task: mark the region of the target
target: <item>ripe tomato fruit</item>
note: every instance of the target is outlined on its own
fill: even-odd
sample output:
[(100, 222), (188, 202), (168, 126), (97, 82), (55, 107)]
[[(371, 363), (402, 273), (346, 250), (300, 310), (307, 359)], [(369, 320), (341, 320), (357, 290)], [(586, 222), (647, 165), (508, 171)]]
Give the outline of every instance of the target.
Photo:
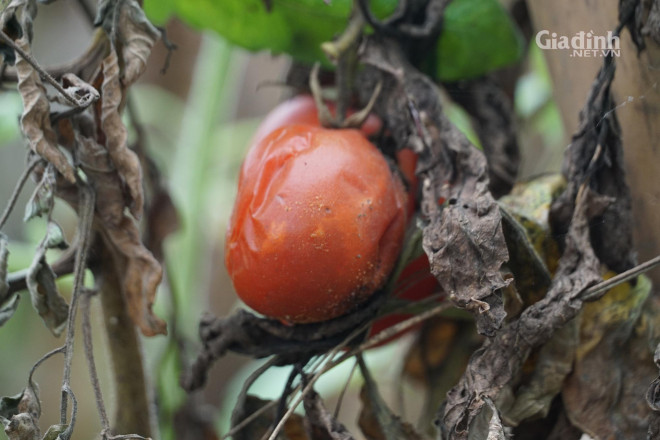
[(237, 293), (248, 306), (265, 315), (291, 323), (319, 322), (340, 316), (364, 301), (385, 282), (400, 252), (406, 224), (406, 191), (397, 177), (393, 175), (383, 155), (358, 130), (333, 130), (311, 125), (292, 125), (277, 129), (257, 142), (250, 150), (243, 164), (239, 178), (238, 192), (226, 237), (225, 262)]
[[(306, 124), (316, 126), (321, 126), (316, 105), (312, 96), (302, 94), (281, 103), (268, 113), (260, 125), (251, 142), (255, 144), (276, 129), (285, 126), (295, 124)], [(366, 136), (371, 136), (376, 134), (382, 128), (382, 123), (380, 119), (374, 115), (370, 115), (359, 130)], [(334, 114), (335, 109), (333, 103), (328, 103), (330, 111)], [(349, 115), (353, 112), (349, 111)]]

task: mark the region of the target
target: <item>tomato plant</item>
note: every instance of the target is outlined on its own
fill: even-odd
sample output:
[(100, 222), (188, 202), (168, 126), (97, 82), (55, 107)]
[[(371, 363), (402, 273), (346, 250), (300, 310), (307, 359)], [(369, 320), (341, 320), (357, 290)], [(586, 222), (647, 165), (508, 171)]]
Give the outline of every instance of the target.
[(277, 129), (254, 145), (248, 153), (241, 170), (237, 197), (227, 234), (225, 262), (237, 292), (246, 304), (262, 314), (292, 323), (318, 322), (342, 315), (370, 297), (373, 292), (384, 284), (400, 252), (407, 219), (405, 190), (378, 149), (357, 129), (333, 130), (310, 125), (291, 125)]

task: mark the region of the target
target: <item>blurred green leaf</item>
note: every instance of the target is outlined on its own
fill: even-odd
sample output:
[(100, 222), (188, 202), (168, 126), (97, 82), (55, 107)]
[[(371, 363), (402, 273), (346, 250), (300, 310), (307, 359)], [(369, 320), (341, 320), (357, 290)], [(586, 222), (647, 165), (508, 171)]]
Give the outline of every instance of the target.
[(489, 71), (503, 67), (516, 61), (522, 54), (524, 45), (521, 35), (508, 13), (497, 0), (455, 0), (450, 3), (445, 12), (443, 32), (438, 44), (438, 60), (436, 73), (438, 78), (445, 81), (449, 81), (480, 76)]
[[(263, 0), (224, 0), (220, 2), (212, 0), (145, 0), (144, 7), (151, 20), (163, 23), (168, 16), (175, 14), (190, 25), (198, 29), (210, 29), (218, 33), (232, 43), (253, 51), (268, 49), (276, 53), (288, 53), (299, 61), (309, 63), (318, 61), (328, 64), (327, 60), (320, 48), (321, 43), (330, 40), (344, 29), (351, 11), (352, 0), (334, 0), (328, 4), (319, 0), (279, 0), (274, 2), (272, 11), (267, 11)], [(508, 14), (497, 0), (455, 0), (446, 8), (443, 31), (438, 46), (438, 62), (434, 72), (442, 80), (453, 80), (477, 76), (516, 61), (522, 53), (523, 44), (518, 31)], [(370, 4), (374, 14), (381, 18), (390, 15), (396, 8), (397, 0), (372, 0)]]
[(22, 102), (20, 96), (16, 93), (0, 93), (0, 148), (8, 143), (8, 142), (17, 138), (19, 134), (19, 123), (18, 121), (22, 111)]

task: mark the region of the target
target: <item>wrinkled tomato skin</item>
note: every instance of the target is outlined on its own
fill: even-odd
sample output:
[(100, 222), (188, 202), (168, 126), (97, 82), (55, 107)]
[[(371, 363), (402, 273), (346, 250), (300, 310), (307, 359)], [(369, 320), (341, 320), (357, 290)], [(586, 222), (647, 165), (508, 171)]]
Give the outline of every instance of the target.
[(277, 129), (256, 143), (247, 155), (240, 173), (237, 198), (227, 232), (225, 262), (237, 293), (245, 303), (259, 313), (291, 323), (307, 323), (324, 321), (344, 314), (369, 298), (372, 293), (383, 285), (401, 250), (406, 222), (407, 195), (399, 179), (393, 175), (381, 153), (358, 130), (332, 130), (310, 125), (292, 125)]
[[(321, 126), (316, 105), (312, 96), (303, 94), (294, 97), (281, 103), (270, 112), (266, 116), (260, 125), (252, 139), (252, 145), (256, 143), (278, 128), (294, 124), (304, 124), (316, 126)], [(359, 130), (366, 136), (371, 136), (376, 134), (382, 129), (382, 123), (380, 119), (374, 115), (370, 115)], [(334, 104), (328, 103), (331, 112), (334, 113)], [(349, 111), (349, 116), (352, 112), (353, 111)]]

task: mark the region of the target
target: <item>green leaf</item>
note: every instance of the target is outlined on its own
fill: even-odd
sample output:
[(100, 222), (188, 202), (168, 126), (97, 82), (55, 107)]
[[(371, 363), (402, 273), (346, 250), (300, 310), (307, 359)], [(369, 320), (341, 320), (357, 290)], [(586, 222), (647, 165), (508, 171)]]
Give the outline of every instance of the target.
[(508, 13), (497, 0), (453, 0), (445, 10), (444, 25), (444, 30), (439, 41), (437, 50), (438, 58), (436, 74), (438, 78), (444, 81), (449, 81), (480, 76), (492, 70), (503, 67), (516, 61), (522, 55), (523, 47), (523, 39)]
[[(350, 15), (352, 0), (333, 0), (327, 3), (320, 0), (275, 0), (271, 11), (267, 12), (263, 0), (145, 0), (144, 7), (149, 17), (158, 22), (173, 13), (196, 29), (211, 29), (234, 44), (253, 51), (268, 49), (276, 53), (288, 53), (299, 61), (309, 63), (320, 61), (327, 64), (327, 60), (320, 48), (321, 43), (328, 41), (343, 31)], [(506, 11), (497, 0), (453, 0), (446, 9), (443, 30), (437, 49), (437, 65), (430, 70), (440, 79), (447, 81), (477, 76), (516, 61), (522, 53), (522, 40), (517, 29)], [(370, 0), (371, 8), (376, 16), (382, 18), (390, 15), (396, 8), (397, 0)]]

